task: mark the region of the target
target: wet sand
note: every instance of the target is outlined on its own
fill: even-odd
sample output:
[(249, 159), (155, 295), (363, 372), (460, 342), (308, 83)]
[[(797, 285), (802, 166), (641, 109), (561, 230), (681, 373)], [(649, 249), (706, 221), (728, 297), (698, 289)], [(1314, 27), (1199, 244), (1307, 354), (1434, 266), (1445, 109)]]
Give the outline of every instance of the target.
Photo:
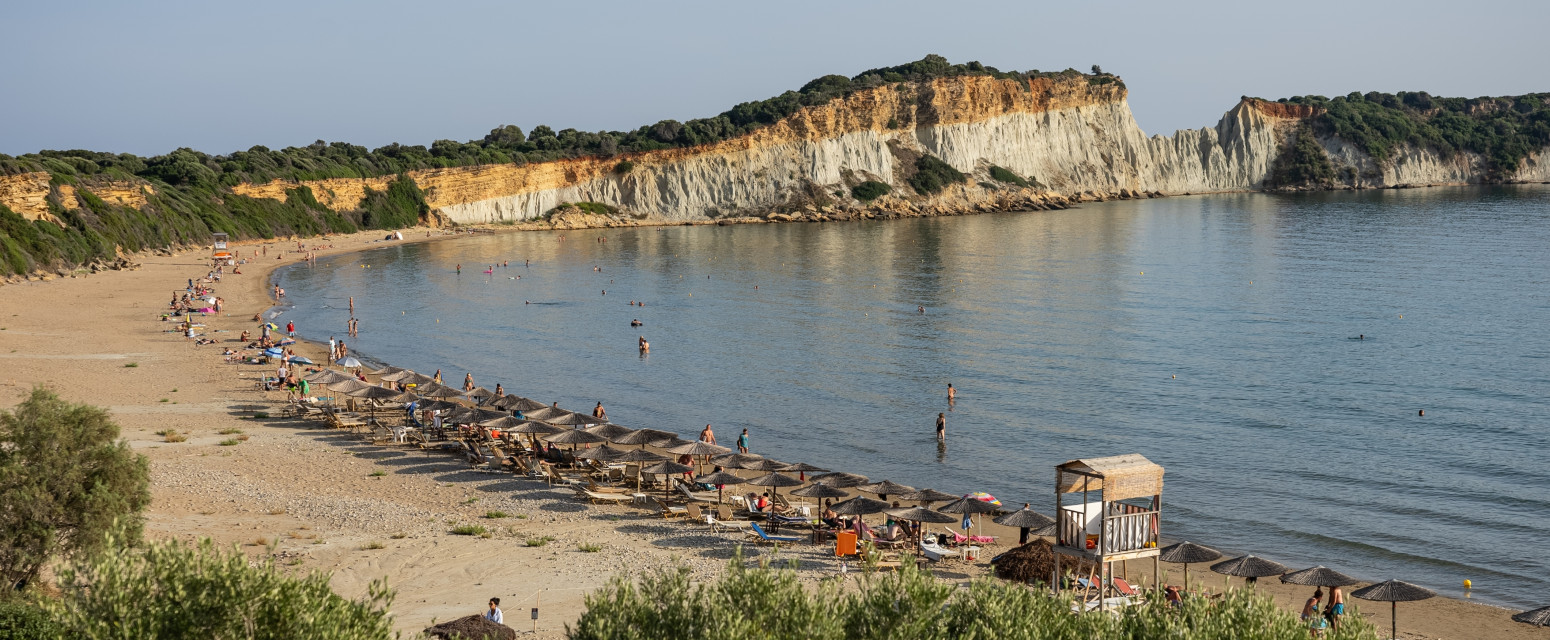
[[(398, 445), (373, 443), (311, 423), (280, 418), (252, 419), (255, 410), (277, 415), (284, 393), (259, 391), (256, 384), (271, 367), (227, 364), (220, 353), (243, 330), (253, 330), (252, 316), (270, 306), (268, 275), (275, 268), (301, 259), (296, 252), (276, 261), (277, 252), (296, 243), (273, 242), (268, 255), (216, 285), (228, 308), (220, 317), (204, 317), (216, 345), (194, 346), (159, 319), (171, 292), (207, 270), (204, 252), (138, 257), (143, 269), (0, 287), (0, 406), (13, 405), (36, 384), (50, 385), (68, 399), (109, 407), (133, 447), (152, 461), (152, 497), (147, 534), (162, 538), (210, 537), (257, 555), (274, 545), (280, 563), (295, 570), (331, 570), (335, 589), (349, 597), (363, 595), (370, 580), (386, 577), (399, 594), (392, 608), (399, 628), (408, 631), (481, 610), (488, 597), (501, 596), (508, 620), (519, 630), (532, 630), (527, 609), (540, 605), (539, 637), (556, 637), (582, 610), (582, 596), (616, 573), (684, 562), (701, 578), (713, 577), (731, 556), (740, 538), (679, 519), (665, 520), (640, 507), (582, 504), (569, 490), (469, 466), (457, 458)], [(1510, 611), (1445, 597), (1399, 607), (1402, 638), (1550, 638), (1550, 632), (1510, 621)], [(815, 580), (840, 570), (828, 547), (800, 544), (781, 548), (780, 557), (797, 561), (804, 578)], [(307, 245), (333, 243), (332, 253), (380, 246), (380, 231), (306, 241)], [(1298, 608), (1311, 589), (1263, 581), (1259, 587), (1289, 609)], [(948, 563), (934, 568), (943, 579), (963, 580), (985, 573), (985, 566)], [(1387, 630), (1388, 605), (1349, 600)], [(1220, 590), (1227, 581), (1196, 566), (1190, 583)], [(490, 537), (454, 535), (457, 524), (483, 524)], [(321, 363), (327, 348), (301, 343), (296, 351)], [(186, 442), (169, 443), (154, 433), (169, 428), (188, 435)], [(986, 531), (1015, 542), (1016, 533), (991, 526)], [(1178, 566), (1165, 565), (1170, 583), (1181, 583)], [(404, 233), (408, 241), (425, 241), (424, 229)], [(1131, 564), (1138, 584), (1151, 583), (1142, 571)], [(596, 553), (578, 550), (581, 544), (602, 546)], [(244, 256), (261, 245), (237, 245)], [(749, 548), (749, 558), (770, 550)]]

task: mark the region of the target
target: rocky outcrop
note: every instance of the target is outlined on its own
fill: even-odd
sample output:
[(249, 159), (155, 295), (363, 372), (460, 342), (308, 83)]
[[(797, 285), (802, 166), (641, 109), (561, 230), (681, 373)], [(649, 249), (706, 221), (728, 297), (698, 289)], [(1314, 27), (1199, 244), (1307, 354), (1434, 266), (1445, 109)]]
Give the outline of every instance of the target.
[(10, 175), (0, 175), (0, 203), (8, 207), (16, 213), (29, 220), (52, 220), (47, 204), (47, 198), (50, 192), (50, 174), (46, 172), (30, 172)]

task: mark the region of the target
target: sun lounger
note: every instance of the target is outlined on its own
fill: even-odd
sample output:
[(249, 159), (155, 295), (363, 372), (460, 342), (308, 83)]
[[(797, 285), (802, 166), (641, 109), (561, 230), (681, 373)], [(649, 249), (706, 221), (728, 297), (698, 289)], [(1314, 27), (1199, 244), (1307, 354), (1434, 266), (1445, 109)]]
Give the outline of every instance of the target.
[(936, 542), (934, 538), (927, 538), (920, 546), (921, 555), (927, 559), (934, 562), (943, 560), (948, 557), (957, 557), (957, 551), (942, 547)]
[(954, 544), (961, 544), (966, 542), (970, 542), (980, 544), (992, 544), (996, 543), (997, 537), (991, 536), (982, 536), (978, 535), (968, 536), (959, 533), (950, 529), (943, 528), (944, 532), (951, 535)]
[(694, 502), (718, 503), (716, 492), (697, 492), (691, 491), (689, 487), (681, 481), (675, 481), (675, 487), (682, 498)]
[(621, 494), (630, 494), (634, 492), (630, 489), (617, 487), (604, 487), (597, 485), (595, 481), (587, 480), (586, 485), (588, 490), (598, 493)]
[(687, 515), (687, 508), (670, 505), (658, 499), (654, 498), (652, 500), (659, 506), (661, 515), (665, 519)]
[(1111, 581), (1112, 585), (1117, 592), (1123, 596), (1140, 596), (1139, 592), (1124, 579), (1115, 577)]
[(750, 534), (755, 538), (757, 542), (767, 543), (784, 542), (799, 542), (802, 538), (794, 536), (772, 536), (768, 534), (756, 523), (750, 522)]
[(593, 492), (579, 485), (572, 485), (578, 495), (585, 498), (590, 502), (594, 504), (601, 503), (617, 503), (634, 500), (632, 496), (628, 494), (602, 493)]

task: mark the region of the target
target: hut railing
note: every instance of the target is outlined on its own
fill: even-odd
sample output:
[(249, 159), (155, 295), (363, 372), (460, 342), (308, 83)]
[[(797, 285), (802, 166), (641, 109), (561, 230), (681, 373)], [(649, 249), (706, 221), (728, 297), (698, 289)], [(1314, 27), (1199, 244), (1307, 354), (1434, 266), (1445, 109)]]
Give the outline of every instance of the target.
[(1085, 549), (1086, 539), (1084, 513), (1065, 509), (1061, 509), (1058, 514), (1058, 543), (1063, 546), (1079, 549)]
[(1103, 521), (1102, 550), (1106, 554), (1127, 552), (1155, 546), (1157, 539), (1157, 532), (1155, 527), (1156, 511), (1140, 511), (1126, 514), (1106, 516)]

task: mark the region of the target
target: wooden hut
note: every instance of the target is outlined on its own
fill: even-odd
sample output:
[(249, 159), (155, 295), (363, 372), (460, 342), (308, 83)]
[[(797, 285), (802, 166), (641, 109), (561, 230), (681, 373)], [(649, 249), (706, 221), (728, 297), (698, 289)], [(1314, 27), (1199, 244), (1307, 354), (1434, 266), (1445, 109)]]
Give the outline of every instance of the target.
[[(1087, 563), (1097, 568), (1098, 585), (1110, 585), (1113, 562), (1153, 558), (1154, 583), (1160, 575), (1158, 556), (1159, 522), (1164, 469), (1138, 453), (1117, 456), (1073, 460), (1056, 466), (1056, 533), (1054, 574), (1051, 585), (1059, 585), (1061, 558), (1076, 558), (1075, 564)], [(1103, 607), (1103, 588), (1099, 589), (1099, 606)]]

